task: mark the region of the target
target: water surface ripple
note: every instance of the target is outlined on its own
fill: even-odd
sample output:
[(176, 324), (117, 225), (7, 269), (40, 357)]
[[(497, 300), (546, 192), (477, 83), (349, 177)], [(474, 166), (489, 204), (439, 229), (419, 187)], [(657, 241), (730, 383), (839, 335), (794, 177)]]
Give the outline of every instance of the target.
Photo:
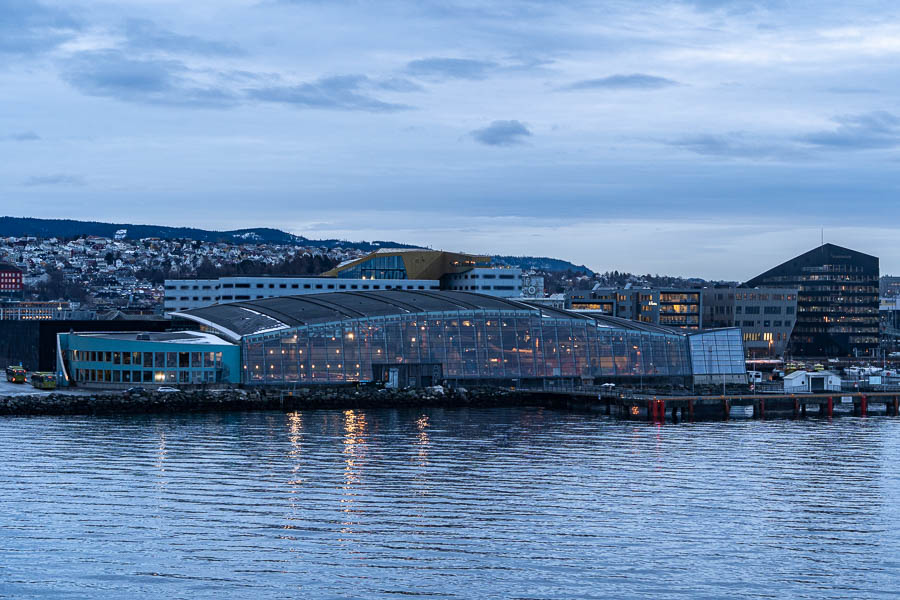
[(533, 599), (618, 598), (895, 598), (900, 590), (900, 486), (896, 467), (900, 453), (900, 421), (886, 418), (656, 425), (612, 421), (596, 414), (529, 409), (448, 410), (432, 409), (201, 414), (166, 416), (0, 418), (0, 598), (510, 598)]

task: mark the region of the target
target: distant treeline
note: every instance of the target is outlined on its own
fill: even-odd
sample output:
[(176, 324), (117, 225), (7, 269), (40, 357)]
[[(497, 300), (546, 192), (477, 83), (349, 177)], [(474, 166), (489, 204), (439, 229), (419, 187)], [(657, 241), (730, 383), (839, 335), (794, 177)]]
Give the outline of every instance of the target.
[(70, 282), (66, 280), (62, 271), (55, 268), (51, 268), (46, 271), (47, 278), (26, 289), (30, 297), (36, 300), (48, 301), (62, 299), (79, 302), (83, 302), (87, 299), (88, 293), (86, 287), (80, 283)]
[(271, 264), (260, 261), (244, 260), (238, 263), (226, 264), (218, 267), (206, 258), (194, 271), (175, 270), (164, 266), (160, 268), (148, 269), (139, 269), (135, 271), (135, 277), (157, 283), (162, 283), (165, 279), (186, 278), (198, 278), (211, 279), (230, 276), (251, 276), (258, 275), (281, 276), (301, 276), (318, 275), (335, 267), (339, 262), (326, 256), (297, 255), (279, 264)]
[(360, 242), (332, 239), (314, 240), (270, 228), (253, 228), (228, 231), (219, 231), (194, 228), (153, 225), (120, 224), (64, 219), (44, 219), (21, 217), (0, 216), (0, 237), (26, 237), (72, 239), (92, 235), (112, 239), (117, 231), (123, 229), (127, 231), (127, 238), (131, 240), (153, 237), (163, 239), (185, 239), (206, 242), (219, 242), (235, 244), (281, 244), (331, 248), (340, 247), (372, 251), (384, 247), (411, 248), (415, 246), (387, 241)]

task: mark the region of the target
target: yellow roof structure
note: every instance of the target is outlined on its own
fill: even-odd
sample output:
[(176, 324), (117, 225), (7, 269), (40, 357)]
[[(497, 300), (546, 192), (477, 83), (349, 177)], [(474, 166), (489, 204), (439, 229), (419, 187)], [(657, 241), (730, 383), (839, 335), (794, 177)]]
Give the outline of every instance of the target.
[(461, 273), (478, 266), (489, 266), (491, 260), (489, 256), (482, 256), (436, 250), (416, 249), (381, 249), (361, 258), (345, 262), (333, 269), (322, 274), (327, 277), (340, 277), (342, 272), (364, 264), (376, 258), (389, 257), (400, 257), (406, 271), (406, 278), (420, 280), (437, 280), (447, 274)]

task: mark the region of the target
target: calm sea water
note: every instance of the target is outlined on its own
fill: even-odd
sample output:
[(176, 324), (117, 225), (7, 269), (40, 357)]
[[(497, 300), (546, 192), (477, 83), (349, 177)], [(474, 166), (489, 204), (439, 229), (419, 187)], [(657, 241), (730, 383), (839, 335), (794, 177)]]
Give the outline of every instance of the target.
[(656, 425), (616, 422), (595, 414), (536, 410), (379, 410), (246, 413), (107, 418), (0, 418), (0, 598), (554, 598), (896, 598), (900, 590), (900, 421), (886, 418)]

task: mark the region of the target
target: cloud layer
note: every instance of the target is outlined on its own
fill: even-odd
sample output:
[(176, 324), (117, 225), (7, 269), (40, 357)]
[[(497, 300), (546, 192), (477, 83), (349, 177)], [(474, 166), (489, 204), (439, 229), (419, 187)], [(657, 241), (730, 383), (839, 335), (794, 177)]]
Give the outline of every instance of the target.
[[(330, 227), (352, 238), (372, 225), (351, 216), (375, 208), (391, 215), (430, 213), (394, 236), (392, 220), (378, 220), (379, 238), (426, 243), (453, 214), (499, 226), (493, 237), (456, 228), (456, 247), (481, 253), (503, 243), (505, 253), (547, 253), (555, 226), (570, 238), (566, 257), (601, 269), (628, 257), (613, 256), (581, 229), (547, 224), (549, 233), (508, 225), (513, 219), (608, 222), (689, 223), (711, 217), (718, 223), (740, 223), (759, 213), (804, 223), (814, 214), (821, 225), (859, 234), (877, 213), (879, 224), (896, 222), (900, 133), (896, 64), (900, 58), (900, 9), (886, 0), (861, 0), (853, 3), (714, 0), (649, 0), (642, 3), (526, 0), (444, 0), (424, 3), (297, 0), (96, 3), (86, 0), (10, 0), (0, 3), (0, 159), (0, 195), (42, 216), (154, 221), (215, 227), (324, 222), (326, 213), (343, 215), (349, 225)], [(717, 252), (736, 265), (744, 260), (731, 245), (700, 251), (659, 241), (651, 225), (635, 227), (629, 248), (647, 248), (638, 270), (704, 275), (703, 266)], [(900, 270), (900, 250), (881, 257), (884, 270)]]

